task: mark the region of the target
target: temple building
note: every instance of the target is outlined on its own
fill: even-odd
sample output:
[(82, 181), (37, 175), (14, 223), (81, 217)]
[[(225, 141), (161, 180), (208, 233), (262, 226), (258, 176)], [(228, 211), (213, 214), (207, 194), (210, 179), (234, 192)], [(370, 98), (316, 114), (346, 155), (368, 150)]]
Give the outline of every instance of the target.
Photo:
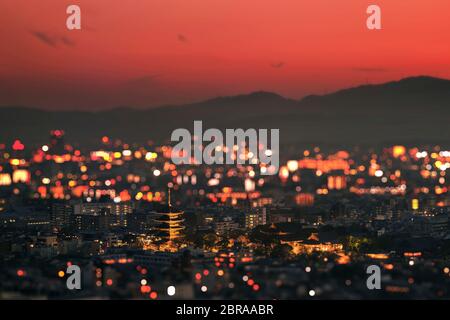
[(287, 244), (292, 247), (291, 253), (296, 254), (310, 254), (314, 252), (322, 252), (337, 253), (343, 251), (343, 245), (332, 232), (322, 232), (316, 229), (306, 228), (302, 225), (297, 223), (283, 223), (273, 224), (265, 226), (260, 229), (261, 236), (278, 240), (282, 244)]
[(170, 197), (170, 188), (169, 190), (168, 201), (168, 205), (162, 208), (157, 212), (155, 214), (155, 224), (154, 228), (155, 232), (155, 236), (160, 239), (157, 243), (158, 250), (163, 251), (178, 251), (181, 245), (178, 241), (184, 236), (183, 232), (184, 228), (185, 228), (183, 224), (184, 220), (183, 216), (184, 212), (176, 209), (172, 207)]

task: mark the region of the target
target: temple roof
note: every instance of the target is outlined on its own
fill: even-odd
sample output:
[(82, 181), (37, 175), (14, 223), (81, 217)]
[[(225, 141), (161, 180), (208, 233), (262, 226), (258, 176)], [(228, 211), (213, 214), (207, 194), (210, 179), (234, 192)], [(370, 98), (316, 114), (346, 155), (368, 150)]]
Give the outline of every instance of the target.
[(315, 244), (326, 242), (338, 242), (338, 236), (334, 232), (322, 231), (316, 228), (305, 228), (303, 224), (297, 223), (280, 223), (276, 224), (266, 225), (261, 227), (259, 231), (262, 236), (267, 237), (271, 237), (276, 238), (280, 240), (287, 241), (301, 241), (302, 243)]

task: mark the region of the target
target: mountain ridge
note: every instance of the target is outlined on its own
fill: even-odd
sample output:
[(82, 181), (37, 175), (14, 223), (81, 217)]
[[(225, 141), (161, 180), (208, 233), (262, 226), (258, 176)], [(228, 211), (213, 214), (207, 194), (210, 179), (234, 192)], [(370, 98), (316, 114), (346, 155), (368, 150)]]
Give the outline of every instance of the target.
[(98, 111), (53, 111), (22, 107), (0, 107), (0, 119), (6, 119), (0, 127), (0, 142), (8, 142), (16, 138), (21, 138), (27, 143), (36, 144), (48, 141), (48, 132), (56, 128), (65, 130), (69, 141), (83, 145), (89, 145), (98, 142), (101, 136), (108, 135), (130, 142), (144, 142), (151, 139), (158, 142), (170, 140), (170, 133), (177, 128), (185, 128), (192, 130), (194, 120), (202, 120), (205, 128), (279, 128), (282, 143), (311, 143), (348, 144), (375, 143), (423, 141), (427, 143), (450, 140), (450, 134), (446, 123), (450, 117), (450, 80), (425, 76), (417, 76), (379, 84), (370, 84), (344, 89), (325, 95), (311, 95), (299, 100), (293, 100), (271, 92), (260, 91), (228, 97), (216, 97), (202, 102), (145, 109), (135, 109), (131, 107), (118, 107), (113, 109)]

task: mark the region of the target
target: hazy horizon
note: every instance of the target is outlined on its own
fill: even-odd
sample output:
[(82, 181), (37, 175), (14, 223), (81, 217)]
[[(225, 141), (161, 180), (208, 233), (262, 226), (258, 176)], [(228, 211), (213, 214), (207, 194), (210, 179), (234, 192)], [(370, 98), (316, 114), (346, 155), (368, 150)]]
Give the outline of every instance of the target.
[(369, 83), (369, 82), (357, 84), (351, 86), (339, 88), (328, 92), (312, 92), (304, 95), (298, 98), (286, 96), (277, 92), (269, 90), (256, 90), (248, 92), (239, 92), (228, 95), (221, 95), (209, 97), (203, 99), (170, 104), (141, 106), (142, 107), (131, 105), (118, 105), (109, 107), (87, 106), (70, 109), (58, 110), (58, 108), (49, 108), (44, 106), (24, 105), (8, 105), (0, 103), (0, 108), (28, 108), (46, 111), (64, 111), (68, 112), (79, 111), (87, 112), (88, 111), (97, 112), (108, 111), (123, 108), (138, 110), (157, 109), (167, 107), (174, 107), (207, 102), (214, 99), (235, 97), (251, 95), (257, 93), (267, 93), (277, 95), (287, 100), (300, 101), (309, 96), (323, 96), (336, 93), (345, 90), (353, 89), (366, 86), (377, 85), (383, 85), (389, 83), (399, 82), (406, 79), (419, 78), (430, 78), (450, 81), (450, 78), (437, 77), (429, 75), (413, 75), (405, 77), (399, 78), (376, 83)]

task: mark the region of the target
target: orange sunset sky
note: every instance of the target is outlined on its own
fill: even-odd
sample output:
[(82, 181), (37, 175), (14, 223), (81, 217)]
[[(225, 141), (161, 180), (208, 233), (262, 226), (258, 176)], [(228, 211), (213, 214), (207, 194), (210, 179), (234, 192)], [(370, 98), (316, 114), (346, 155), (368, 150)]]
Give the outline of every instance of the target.
[[(450, 78), (450, 0), (444, 0), (154, 0), (39, 0), (0, 0), (0, 105), (20, 105), (58, 110), (77, 109), (101, 109), (119, 106), (149, 107), (161, 105), (186, 103), (224, 95), (232, 95), (259, 90), (271, 91), (296, 99), (308, 94), (321, 94), (342, 88), (367, 83), (377, 83), (414, 75), (426, 75)], [(382, 30), (371, 31), (366, 28), (366, 7), (371, 4), (378, 4), (382, 10)], [(71, 4), (80, 5), (82, 14), (82, 30), (66, 30), (66, 7)]]

